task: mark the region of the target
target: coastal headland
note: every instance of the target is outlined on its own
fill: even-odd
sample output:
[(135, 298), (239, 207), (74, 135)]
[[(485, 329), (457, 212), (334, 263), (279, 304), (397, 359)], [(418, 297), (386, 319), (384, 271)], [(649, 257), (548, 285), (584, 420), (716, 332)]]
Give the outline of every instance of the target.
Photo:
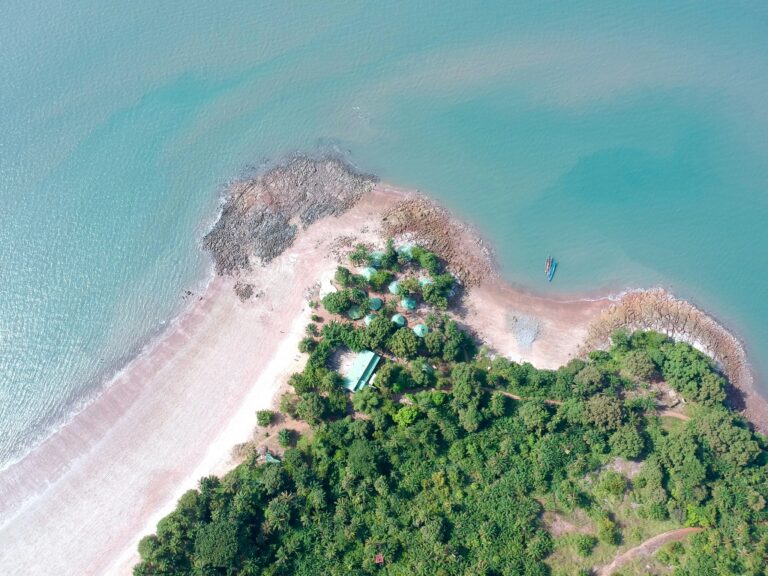
[(354, 170), (341, 159), (294, 157), (260, 175), (232, 185), (218, 221), (202, 243), (211, 253), (217, 273), (204, 293), (198, 296), (164, 333), (118, 375), (91, 404), (25, 458), (0, 474), (0, 566), (4, 573), (45, 574), (128, 574), (136, 559), (136, 544), (175, 504), (178, 497), (202, 476), (222, 473), (234, 464), (233, 447), (252, 438), (255, 411), (270, 406), (289, 375), (304, 362), (297, 348), (311, 313), (310, 303), (356, 243), (380, 247), (387, 236), (399, 242), (418, 242), (442, 256), (462, 285), (459, 320), (497, 354), (553, 369), (590, 348), (605, 346), (611, 333), (618, 328), (653, 329), (690, 342), (711, 355), (728, 377), (747, 416), (759, 431), (768, 431), (768, 408), (755, 390), (745, 353), (739, 341), (707, 314), (661, 290), (629, 292), (621, 296), (583, 299), (543, 297), (511, 286), (496, 274), (492, 251), (477, 232), (420, 193), (391, 187)]

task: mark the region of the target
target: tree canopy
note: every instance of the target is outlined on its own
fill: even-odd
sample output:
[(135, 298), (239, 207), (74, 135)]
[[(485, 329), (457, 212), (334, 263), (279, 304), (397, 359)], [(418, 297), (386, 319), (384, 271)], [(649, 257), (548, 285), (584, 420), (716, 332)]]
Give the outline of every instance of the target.
[[(343, 574), (540, 575), (588, 572), (594, 550), (613, 551), (631, 535), (614, 513), (623, 502), (639, 522), (661, 522), (704, 529), (692, 538), (660, 553), (674, 576), (709, 574), (763, 574), (768, 546), (768, 463), (764, 438), (751, 432), (746, 422), (724, 404), (727, 382), (708, 358), (691, 347), (652, 332), (615, 333), (611, 350), (596, 351), (553, 371), (486, 354), (449, 314), (429, 317), (430, 334), (419, 340), (409, 328), (397, 328), (383, 312), (365, 326), (361, 322), (331, 321), (313, 331), (305, 368), (290, 378), (293, 391), (281, 399), (281, 412), (309, 423), (310, 431), (299, 436), (290, 429), (278, 429), (279, 461), (265, 462), (255, 451), (223, 478), (203, 478), (139, 545), (140, 562), (134, 569), (134, 575), (278, 575)], [(331, 363), (332, 352), (342, 347), (373, 350), (384, 356), (372, 384), (349, 397)], [(657, 417), (650, 381), (661, 378), (681, 394), (691, 408), (691, 418), (670, 424)], [(322, 300), (327, 310), (341, 312), (367, 297), (352, 274), (339, 267), (336, 280), (347, 286)], [(560, 536), (549, 531), (544, 512), (581, 511), (591, 526), (588, 533)], [(432, 275), (436, 292), (424, 289), (422, 297), (433, 299), (451, 285), (434, 253), (415, 249), (413, 258)], [(551, 559), (564, 542), (570, 542), (579, 566), (560, 567)], [(610, 466), (628, 459), (638, 470), (632, 480)], [(390, 244), (380, 261), (393, 268), (403, 264)], [(363, 245), (353, 251), (352, 261), (369, 264), (373, 257)], [(259, 424), (277, 426), (271, 412), (259, 412)]]

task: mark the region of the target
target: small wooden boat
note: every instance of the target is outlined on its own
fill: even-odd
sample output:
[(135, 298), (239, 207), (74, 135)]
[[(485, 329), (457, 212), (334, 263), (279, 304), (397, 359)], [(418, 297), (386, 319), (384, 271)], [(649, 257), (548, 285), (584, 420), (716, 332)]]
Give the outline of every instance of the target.
[(553, 260), (551, 256), (550, 256), (546, 259), (545, 268), (545, 276), (549, 276)]
[(552, 282), (553, 279), (558, 265), (557, 261), (553, 260), (548, 275), (548, 282)]

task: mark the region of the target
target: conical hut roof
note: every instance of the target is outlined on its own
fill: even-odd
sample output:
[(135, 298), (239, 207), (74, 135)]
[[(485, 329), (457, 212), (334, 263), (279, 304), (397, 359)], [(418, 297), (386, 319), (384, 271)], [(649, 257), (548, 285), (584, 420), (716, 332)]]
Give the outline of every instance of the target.
[(411, 259), (414, 246), (414, 244), (410, 243), (405, 243), (400, 246), (397, 249), (398, 254), (408, 259)]
[(406, 318), (401, 314), (397, 313), (392, 316), (391, 319), (392, 322), (401, 327), (406, 326), (407, 322)]
[(384, 252), (380, 251), (374, 251), (370, 253), (371, 258), (371, 262), (372, 266), (377, 267), (381, 266), (382, 261), (384, 257)]
[(423, 338), (424, 337), (429, 333), (429, 331), (428, 327), (424, 324), (419, 323), (421, 324), (418, 324), (412, 328), (413, 332), (418, 336)]
[(375, 268), (368, 266), (370, 267), (366, 267), (361, 270), (361, 274), (366, 280), (370, 280), (371, 278), (376, 272)]
[(390, 293), (395, 294), (399, 293), (398, 292), (399, 286), (399, 282), (395, 280), (388, 285), (388, 289)]
[(417, 305), (416, 301), (412, 298), (408, 297), (404, 297), (400, 302), (401, 307), (408, 311), (413, 311), (416, 309)]
[(376, 311), (381, 309), (383, 305), (383, 300), (377, 297), (373, 297), (369, 299), (369, 309), (372, 310)]
[(352, 306), (346, 313), (349, 318), (353, 320), (358, 320), (364, 316), (363, 312), (359, 306)]

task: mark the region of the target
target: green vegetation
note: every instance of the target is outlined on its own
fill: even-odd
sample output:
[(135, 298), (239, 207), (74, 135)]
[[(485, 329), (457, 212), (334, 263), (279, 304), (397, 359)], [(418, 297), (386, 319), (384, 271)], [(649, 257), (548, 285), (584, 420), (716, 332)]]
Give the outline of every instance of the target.
[(257, 425), (264, 427), (270, 426), (273, 422), (275, 418), (275, 413), (271, 410), (260, 410), (256, 412)]
[[(455, 289), (455, 279), (451, 274), (444, 272), (444, 264), (435, 254), (422, 248), (414, 247), (411, 259), (399, 256), (390, 238), (383, 252), (371, 253), (363, 244), (357, 245), (349, 257), (351, 262), (357, 266), (369, 266), (362, 271), (366, 274), (356, 274), (344, 266), (338, 266), (333, 279), (340, 289), (336, 292), (326, 295), (321, 303), (331, 314), (342, 314), (349, 311), (351, 307), (363, 305), (367, 290), (378, 292), (384, 292), (397, 275), (407, 271), (413, 274), (421, 272), (422, 276), (410, 275), (402, 276), (399, 281), (398, 295), (420, 298), (426, 303), (440, 310), (446, 310)], [(422, 275), (425, 271), (430, 277)]]
[[(157, 533), (141, 540), (135, 575), (268, 575), (353, 574), (532, 575), (584, 573), (611, 560), (620, 546), (633, 546), (652, 535), (684, 525), (704, 528), (688, 540), (665, 548), (661, 556), (675, 575), (763, 574), (768, 543), (768, 461), (763, 438), (752, 433), (742, 419), (723, 405), (726, 382), (707, 358), (690, 347), (654, 333), (617, 333), (611, 350), (596, 352), (551, 371), (481, 353), (472, 338), (447, 314), (426, 318), (430, 333), (423, 339), (389, 321), (391, 302), (368, 324), (330, 320), (315, 334), (304, 371), (290, 377), (293, 392), (281, 398), (280, 411), (311, 424), (311, 432), (299, 438), (284, 429), (276, 434), (283, 451), (280, 464), (264, 463), (253, 455), (223, 478), (207, 478), (181, 498), (175, 511), (158, 523)], [(373, 383), (351, 397), (342, 390), (341, 376), (328, 366), (333, 352), (341, 347), (374, 350), (384, 356)], [(688, 401), (691, 419), (672, 422), (653, 416), (652, 384), (661, 377)], [(412, 262), (388, 249), (379, 259), (390, 267), (423, 266), (437, 285), (443, 266), (424, 250), (414, 249)], [(359, 296), (356, 283), (322, 300), (332, 314)], [(579, 528), (555, 535), (545, 520), (545, 512)], [(373, 258), (363, 247), (354, 253), (361, 263)]]
[(283, 428), (278, 431), (278, 442), (281, 447), (287, 448), (291, 446), (295, 443), (295, 432), (287, 428)]

